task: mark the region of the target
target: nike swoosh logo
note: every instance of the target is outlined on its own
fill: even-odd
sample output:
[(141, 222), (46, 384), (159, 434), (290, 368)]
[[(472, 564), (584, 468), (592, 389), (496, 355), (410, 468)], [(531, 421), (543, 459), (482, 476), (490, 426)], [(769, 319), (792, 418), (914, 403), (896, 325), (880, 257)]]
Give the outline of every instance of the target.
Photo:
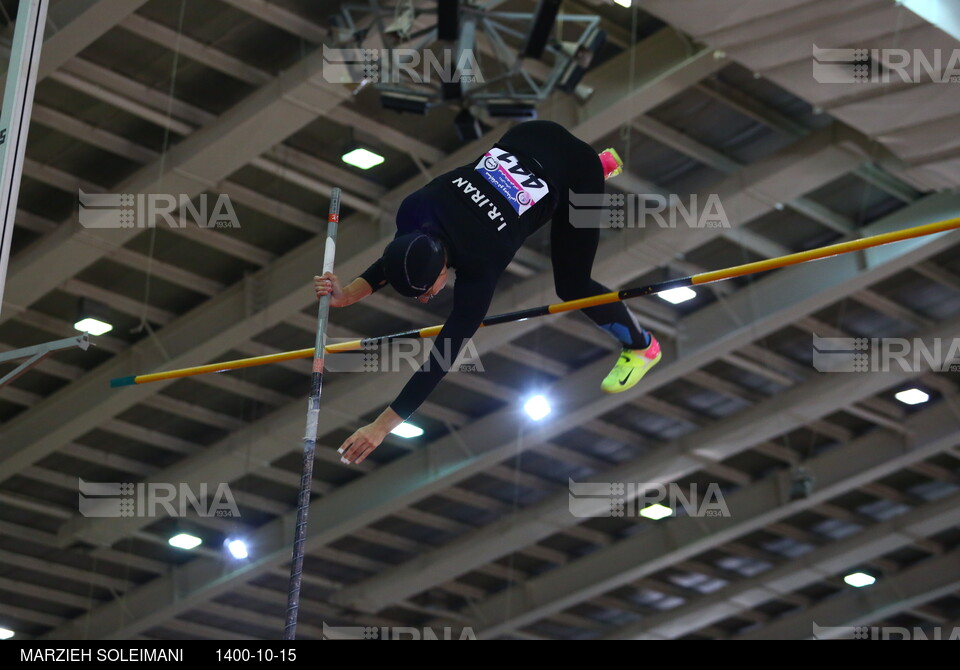
[(625, 384), (629, 379), (632, 374), (633, 370), (631, 370), (626, 377), (621, 380), (619, 382), (621, 386)]

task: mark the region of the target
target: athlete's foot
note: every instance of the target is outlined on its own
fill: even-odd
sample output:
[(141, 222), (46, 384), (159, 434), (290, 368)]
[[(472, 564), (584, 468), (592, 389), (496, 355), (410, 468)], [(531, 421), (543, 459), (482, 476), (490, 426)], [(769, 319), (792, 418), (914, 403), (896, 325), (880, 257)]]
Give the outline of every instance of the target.
[(622, 173), (623, 169), (623, 163), (616, 151), (612, 148), (603, 150), (599, 155), (603, 168), (605, 181)]
[(623, 350), (613, 370), (606, 376), (601, 385), (602, 390), (608, 393), (618, 393), (628, 390), (637, 384), (650, 369), (660, 361), (661, 357), (660, 344), (651, 334), (651, 344), (645, 349), (637, 350), (627, 349)]

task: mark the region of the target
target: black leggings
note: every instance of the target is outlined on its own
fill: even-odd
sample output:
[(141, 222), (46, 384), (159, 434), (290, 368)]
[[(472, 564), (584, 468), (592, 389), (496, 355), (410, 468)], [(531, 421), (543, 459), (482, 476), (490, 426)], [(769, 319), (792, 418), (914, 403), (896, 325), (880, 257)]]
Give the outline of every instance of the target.
[[(533, 121), (517, 125), (505, 134), (499, 145), (534, 159), (546, 177), (555, 184), (562, 185), (558, 204), (551, 221), (551, 252), (556, 292), (559, 298), (564, 301), (579, 299), (612, 291), (590, 277), (600, 238), (599, 226), (584, 226), (580, 221), (576, 227), (569, 220), (569, 192), (602, 194), (605, 190), (603, 170), (597, 151), (558, 124), (548, 121)], [(599, 327), (617, 339), (625, 348), (642, 349), (649, 345), (649, 336), (622, 302), (584, 309), (583, 313)]]

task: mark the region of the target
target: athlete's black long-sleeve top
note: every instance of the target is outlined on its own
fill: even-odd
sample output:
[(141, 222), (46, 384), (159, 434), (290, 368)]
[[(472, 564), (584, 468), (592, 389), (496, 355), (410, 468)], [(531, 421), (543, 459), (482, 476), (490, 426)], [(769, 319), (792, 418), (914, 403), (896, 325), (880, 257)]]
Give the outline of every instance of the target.
[[(467, 165), (441, 175), (403, 201), (397, 215), (397, 236), (419, 231), (439, 238), (447, 248), (448, 264), (456, 269), (453, 309), (437, 337), (428, 363), (415, 373), (390, 407), (403, 419), (407, 419), (433, 391), (468, 340), (479, 327), (491, 303), (498, 278), (528, 237), (553, 217), (555, 225), (569, 225), (568, 194), (574, 192), (596, 192), (598, 176), (601, 193), (603, 185), (602, 170), (595, 151), (554, 122), (534, 121), (515, 126), (491, 149)], [(387, 283), (380, 259), (361, 275), (375, 291)]]

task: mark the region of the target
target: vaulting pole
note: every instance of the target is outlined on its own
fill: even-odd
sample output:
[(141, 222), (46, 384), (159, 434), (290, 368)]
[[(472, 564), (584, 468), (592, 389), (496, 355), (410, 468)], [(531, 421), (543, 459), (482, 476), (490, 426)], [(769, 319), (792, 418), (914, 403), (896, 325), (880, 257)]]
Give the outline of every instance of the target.
[[(298, 503), (288, 595), (288, 600), (283, 640), (295, 640), (298, 614), (308, 511), (312, 486), (315, 446), (317, 435), (325, 352), (325, 339), (331, 295), (325, 295), (319, 300), (318, 322), (313, 353), (314, 358), (308, 404), (305, 436), (303, 440), (303, 464)], [(323, 267), (323, 272), (333, 272), (341, 190), (335, 187), (331, 193)]]
[[(906, 240), (941, 233), (960, 228), (960, 217), (827, 246), (820, 248), (653, 284), (616, 291), (584, 298), (487, 317), (480, 325), (489, 326), (524, 320), (530, 318), (582, 309), (658, 293), (672, 289), (707, 284), (741, 276), (750, 275)], [(287, 360), (311, 357), (315, 349), (303, 349), (284, 353), (249, 358), (163, 372), (111, 379), (111, 387), (140, 384), (261, 365)], [(358, 339), (326, 346), (326, 353), (357, 351), (400, 339), (433, 337), (441, 331), (442, 324), (377, 337)]]
[(49, 0), (21, 0), (17, 8), (17, 17), (0, 114), (0, 306), (4, 293), (5, 280), (8, 270), (11, 245), (21, 181), (23, 160), (29, 128)]

